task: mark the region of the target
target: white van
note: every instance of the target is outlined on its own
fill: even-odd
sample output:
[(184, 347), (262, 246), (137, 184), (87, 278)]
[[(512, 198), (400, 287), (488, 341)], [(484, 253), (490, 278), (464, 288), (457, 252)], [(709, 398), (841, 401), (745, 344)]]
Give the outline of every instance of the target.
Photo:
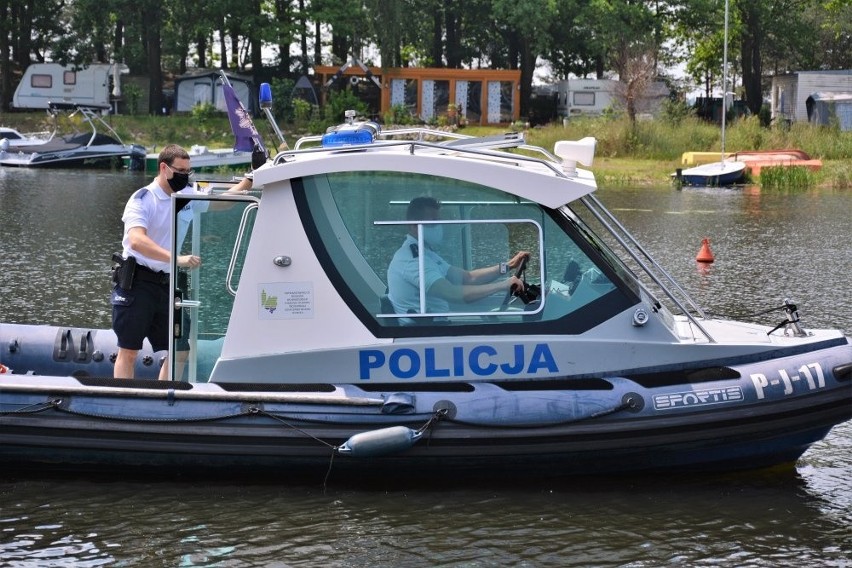
[(17, 109), (47, 109), (49, 103), (58, 103), (102, 107), (110, 107), (110, 95), (120, 96), (119, 75), (129, 73), (127, 66), (122, 64), (92, 64), (84, 68), (77, 68), (56, 63), (35, 63), (26, 68), (24, 75), (13, 96), (12, 104)]

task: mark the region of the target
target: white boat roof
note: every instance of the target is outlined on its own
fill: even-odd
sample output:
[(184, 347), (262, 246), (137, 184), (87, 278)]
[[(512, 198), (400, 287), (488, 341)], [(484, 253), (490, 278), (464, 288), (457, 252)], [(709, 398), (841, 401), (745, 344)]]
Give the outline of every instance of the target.
[(573, 162), (564, 166), (554, 159), (540, 159), (485, 147), (465, 148), (463, 142), (457, 145), (429, 143), (418, 141), (379, 141), (371, 144), (323, 149), (298, 150), (279, 153), (273, 163), (254, 171), (254, 183), (273, 190), (276, 184), (296, 178), (338, 172), (377, 171), (405, 172), (449, 177), (477, 184), (484, 184), (550, 208), (557, 208), (593, 192), (596, 188), (594, 175), (590, 171), (574, 168)]

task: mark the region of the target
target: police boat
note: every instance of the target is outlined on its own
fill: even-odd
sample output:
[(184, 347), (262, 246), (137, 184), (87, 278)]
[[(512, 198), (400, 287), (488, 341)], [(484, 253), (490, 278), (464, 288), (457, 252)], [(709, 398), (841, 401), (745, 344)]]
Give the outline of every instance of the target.
[[(5, 467), (175, 472), (270, 474), (281, 480), (303, 474), (345, 479), (416, 478), (543, 477), (637, 472), (735, 470), (793, 463), (834, 426), (852, 418), (852, 345), (841, 331), (805, 328), (792, 302), (782, 304), (783, 322), (774, 326), (719, 319), (706, 314), (596, 198), (592, 166), (595, 139), (557, 142), (553, 153), (527, 145), (519, 133), (479, 138), (416, 129), (384, 131), (375, 123), (349, 121), (323, 135), (305, 138), (254, 172), (255, 191), (245, 195), (173, 197), (174, 224), (188, 229), (172, 251), (201, 255), (204, 265), (188, 273), (172, 266), (173, 338), (169, 353), (142, 352), (135, 379), (112, 379), (116, 339), (110, 330), (4, 324), (0, 334), (0, 458)], [(497, 293), (432, 297), (442, 276), (452, 287), (454, 275), (476, 271)], [(440, 205), (438, 216), (411, 218), (409, 204), (423, 196)], [(222, 207), (193, 207), (191, 219), (182, 218), (187, 203), (198, 200)], [(172, 380), (152, 380), (165, 360)], [(522, 262), (510, 263), (517, 251), (526, 251)]]

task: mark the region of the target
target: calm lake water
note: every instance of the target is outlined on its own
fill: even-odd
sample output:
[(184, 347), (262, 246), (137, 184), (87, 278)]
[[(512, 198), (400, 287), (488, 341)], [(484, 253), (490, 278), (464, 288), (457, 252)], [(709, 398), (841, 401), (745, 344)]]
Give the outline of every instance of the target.
[[(457, 487), (449, 481), (425, 488), (399, 487), (395, 480), (374, 480), (369, 488), (327, 487), (271, 483), (244, 485), (233, 482), (134, 480), (74, 476), (25, 479), (4, 474), (0, 463), (0, 566), (575, 566), (852, 566), (852, 423), (846, 422), (810, 450), (794, 467), (727, 476), (588, 479), (497, 487), (484, 478), (477, 486)], [(671, 188), (620, 188), (600, 190), (599, 197), (708, 312), (739, 318), (780, 305), (785, 297), (797, 302), (804, 327), (837, 327), (852, 335), (852, 191), (762, 192), (757, 189), (675, 191)], [(0, 169), (0, 322), (109, 327), (108, 274), (111, 253), (120, 249), (121, 212), (128, 195), (150, 179), (127, 173)], [(694, 262), (703, 237), (709, 237), (717, 261), (706, 268)], [(758, 322), (775, 325), (778, 315), (756, 317)]]

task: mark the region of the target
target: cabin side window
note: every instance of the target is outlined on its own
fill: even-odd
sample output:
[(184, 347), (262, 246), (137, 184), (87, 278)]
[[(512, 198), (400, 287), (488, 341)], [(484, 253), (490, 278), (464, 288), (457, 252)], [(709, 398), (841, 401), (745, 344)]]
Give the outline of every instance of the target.
[[(301, 180), (296, 186), (313, 222), (308, 231), (319, 257), (342, 296), (369, 327), (397, 336), (446, 333), (445, 325), (458, 327), (453, 333), (475, 333), (484, 326), (502, 325), (498, 331), (509, 333), (516, 326), (558, 326), (569, 333), (574, 326), (561, 325), (569, 315), (583, 312), (583, 327), (605, 318), (609, 310), (593, 310), (591, 305), (624, 294), (611, 280), (601, 258), (594, 259), (560, 224), (568, 221), (564, 216), (495, 189), (442, 177), (386, 172), (326, 174)], [(508, 279), (517, 272), (506, 265), (521, 250), (530, 254), (521, 278), (527, 286), (521, 297), (509, 294)]]
[(63, 71), (63, 85), (76, 85), (76, 72), (72, 71)]

